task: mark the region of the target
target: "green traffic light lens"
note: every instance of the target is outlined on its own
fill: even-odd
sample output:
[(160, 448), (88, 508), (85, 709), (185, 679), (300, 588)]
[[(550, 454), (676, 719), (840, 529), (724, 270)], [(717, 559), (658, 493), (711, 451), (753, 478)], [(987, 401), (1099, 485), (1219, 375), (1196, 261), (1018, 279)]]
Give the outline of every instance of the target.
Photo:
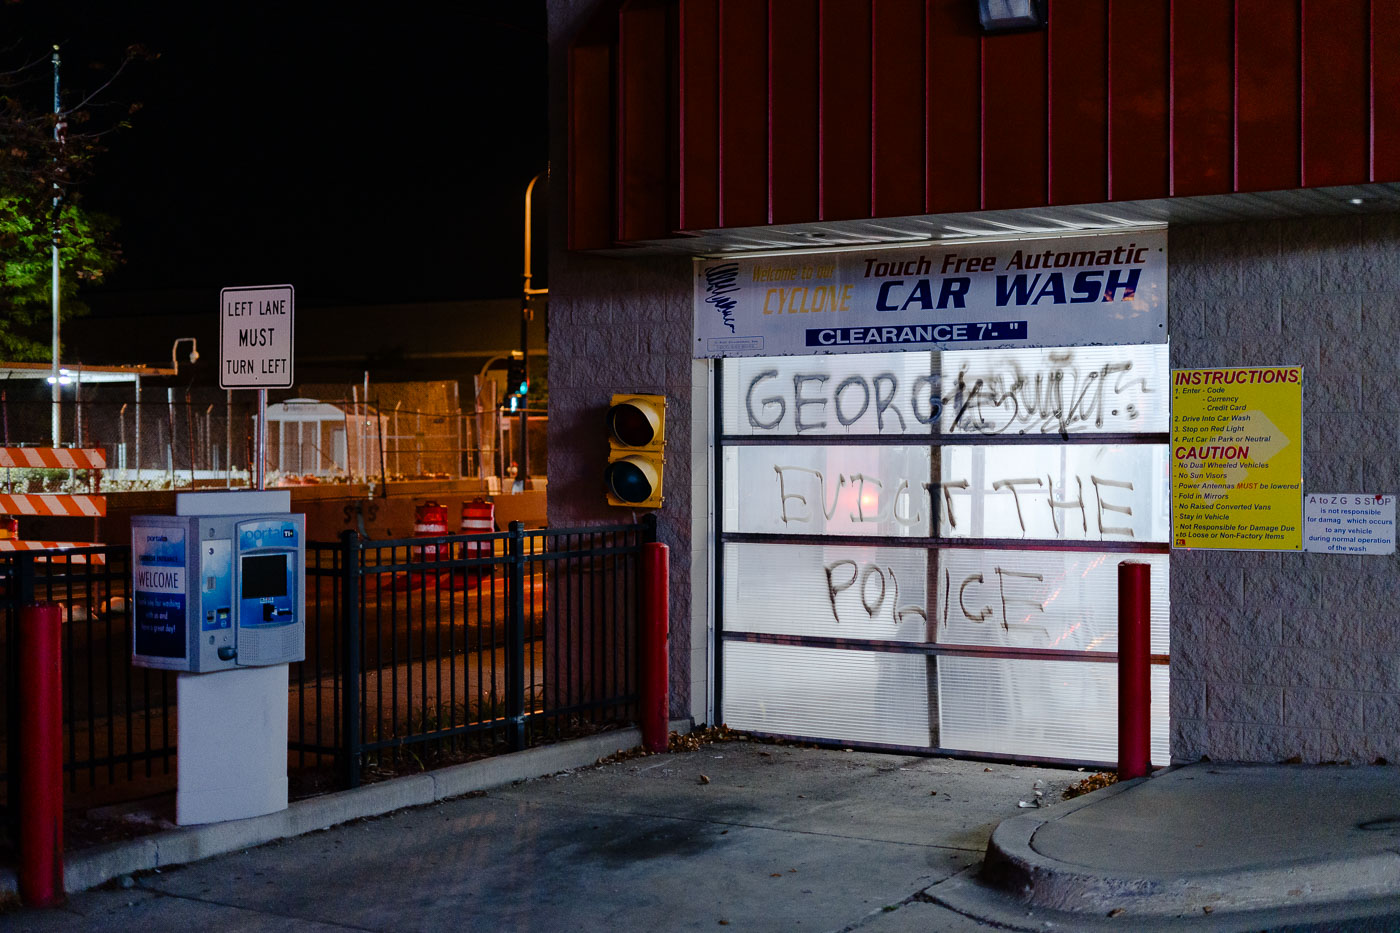
[(637, 503), (646, 501), (652, 494), (652, 486), (642, 470), (634, 464), (624, 461), (620, 461), (609, 466), (607, 472), (607, 482), (614, 496), (626, 502)]

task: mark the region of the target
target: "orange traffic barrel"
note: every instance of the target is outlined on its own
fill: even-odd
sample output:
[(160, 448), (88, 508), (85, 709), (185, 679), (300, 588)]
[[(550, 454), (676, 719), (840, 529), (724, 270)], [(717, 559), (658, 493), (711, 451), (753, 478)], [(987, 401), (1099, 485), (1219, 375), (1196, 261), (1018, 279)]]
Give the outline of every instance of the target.
[[(415, 507), (414, 537), (438, 537), (448, 535), (448, 509), (432, 500)], [(415, 562), (445, 560), (450, 558), (450, 546), (446, 544), (431, 544), (410, 548), (411, 560)]]
[[(459, 533), (472, 535), (495, 532), (494, 513), (494, 504), (479, 497), (471, 502), (463, 502), (462, 506)], [(488, 541), (473, 541), (466, 543), (464, 557), (468, 559), (489, 557), (492, 552), (492, 543)]]

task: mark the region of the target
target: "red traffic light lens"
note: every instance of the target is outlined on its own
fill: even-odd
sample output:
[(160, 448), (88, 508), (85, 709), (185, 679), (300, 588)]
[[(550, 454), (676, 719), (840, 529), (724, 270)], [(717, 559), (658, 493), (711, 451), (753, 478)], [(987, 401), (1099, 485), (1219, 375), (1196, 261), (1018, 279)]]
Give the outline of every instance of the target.
[(655, 439), (655, 428), (647, 413), (632, 403), (624, 403), (614, 406), (609, 413), (609, 428), (613, 435), (623, 444), (633, 447), (644, 447)]

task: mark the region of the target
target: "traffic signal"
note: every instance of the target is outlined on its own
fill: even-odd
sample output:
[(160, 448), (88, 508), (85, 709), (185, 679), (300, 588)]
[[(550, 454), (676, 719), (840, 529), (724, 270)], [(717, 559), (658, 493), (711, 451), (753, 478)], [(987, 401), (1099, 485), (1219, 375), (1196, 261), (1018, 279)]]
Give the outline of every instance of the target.
[(607, 415), (608, 436), (610, 447), (609, 460), (605, 472), (608, 504), (634, 508), (659, 508), (663, 502), (662, 489), (664, 459), (666, 398), (661, 395), (615, 394)]
[(506, 390), (508, 395), (518, 395), (523, 396), (528, 393), (529, 385), (525, 359), (512, 359), (508, 362)]

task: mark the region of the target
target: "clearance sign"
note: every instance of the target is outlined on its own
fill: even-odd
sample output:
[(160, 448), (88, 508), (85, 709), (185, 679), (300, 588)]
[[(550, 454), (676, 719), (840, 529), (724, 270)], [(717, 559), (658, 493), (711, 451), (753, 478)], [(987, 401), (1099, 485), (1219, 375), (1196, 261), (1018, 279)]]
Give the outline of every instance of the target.
[(1173, 542), (1175, 547), (1247, 550), (1302, 550), (1302, 366), (1283, 366), (1173, 371), (1172, 460)]
[(1159, 229), (1112, 234), (991, 242), (928, 243), (919, 246), (697, 260), (695, 268), (693, 354), (696, 358), (794, 355), (911, 350), (1152, 344), (1166, 342), (1166, 233)]

